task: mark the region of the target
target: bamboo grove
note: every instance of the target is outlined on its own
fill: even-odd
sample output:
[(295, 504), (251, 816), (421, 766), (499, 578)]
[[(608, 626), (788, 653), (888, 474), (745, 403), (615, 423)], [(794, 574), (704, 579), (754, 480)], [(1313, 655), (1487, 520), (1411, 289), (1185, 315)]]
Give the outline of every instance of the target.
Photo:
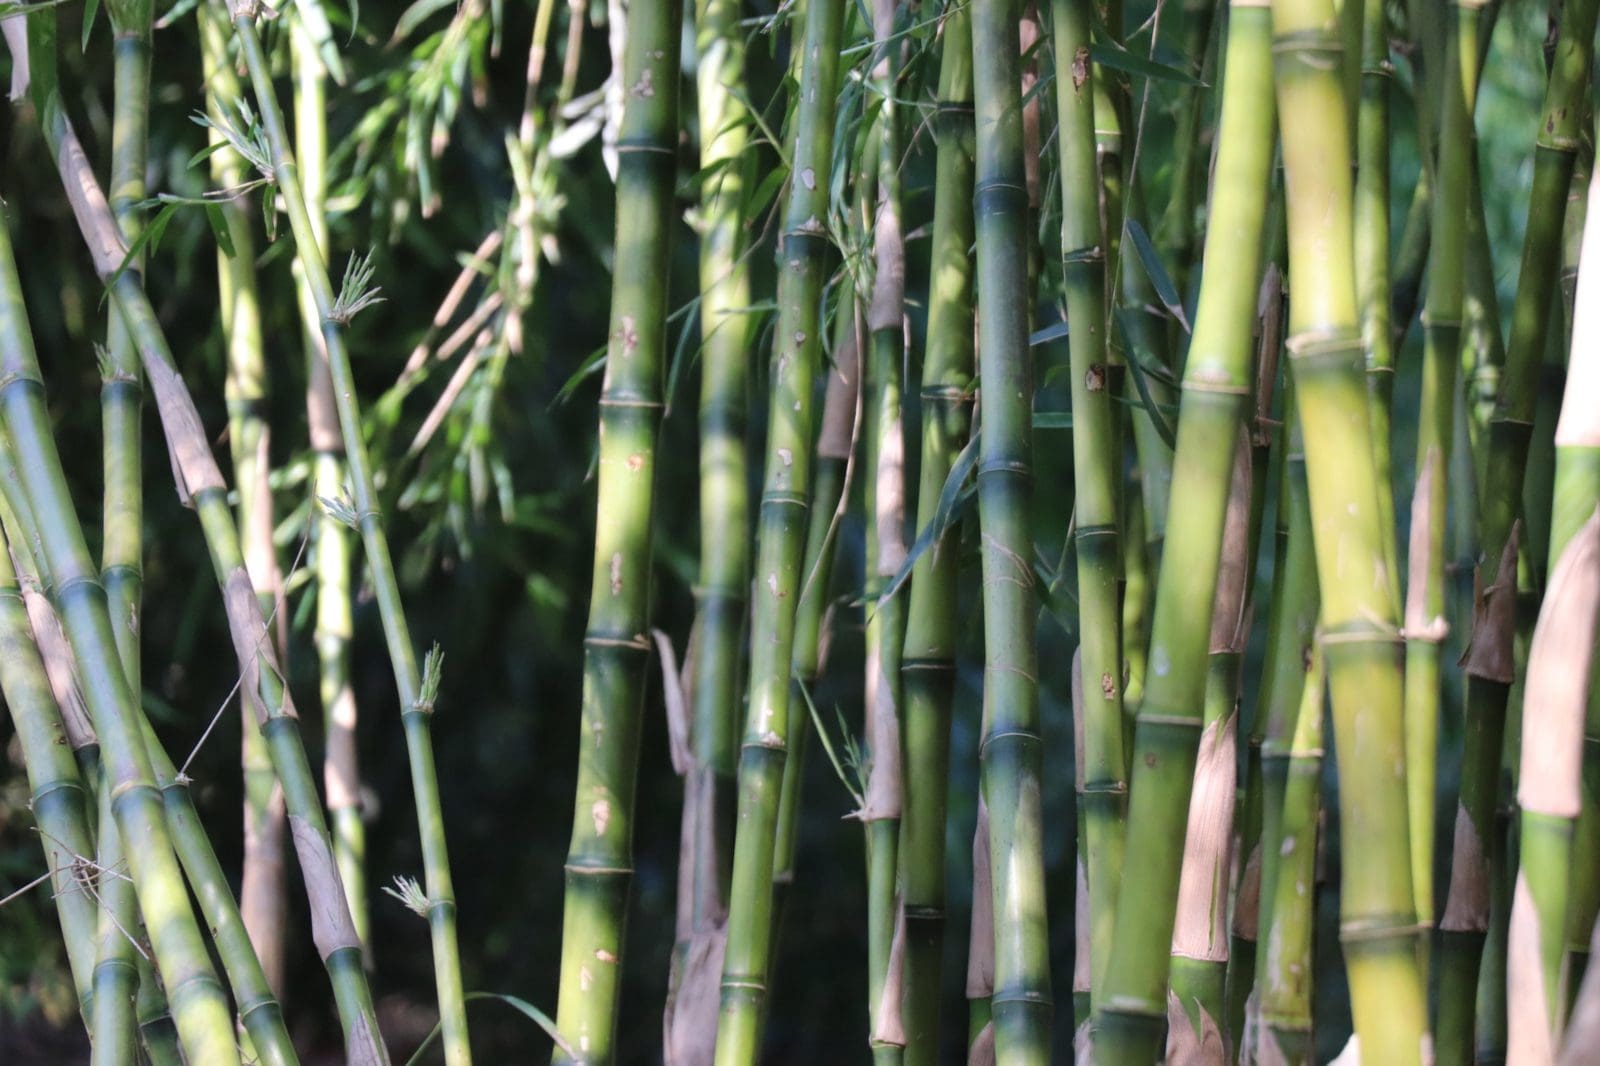
[(0, 147), (0, 1060), (176, 1063), (769, 1062), (1567, 1064), (1594, 1061), (1600, 1036), (1600, 450), (1600, 181), (1594, 60), (1600, 0), (530, 0), (421, 0), (391, 12), (322, 0), (0, 2), (11, 88)]

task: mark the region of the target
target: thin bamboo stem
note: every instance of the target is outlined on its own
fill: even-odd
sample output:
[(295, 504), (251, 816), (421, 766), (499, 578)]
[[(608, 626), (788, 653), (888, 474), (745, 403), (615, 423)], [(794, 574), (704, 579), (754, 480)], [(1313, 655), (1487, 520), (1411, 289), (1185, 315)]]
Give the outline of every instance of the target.
[(780, 236), (777, 326), (772, 357), (767, 449), (760, 506), (748, 707), (740, 754), (738, 814), (730, 897), (729, 938), (722, 977), (716, 1060), (722, 1066), (755, 1062), (759, 1054), (761, 1021), (770, 967), (775, 841), (791, 717), (791, 671), (795, 642), (795, 608), (803, 588), (803, 556), (810, 483), (813, 389), (822, 342), (820, 306), (829, 242), (826, 233), (843, 7), (839, 0), (812, 0), (808, 3), (794, 138), (793, 168)]
[(341, 434), (345, 445), (354, 516), (363, 542), (396, 681), (421, 832), (425, 888), (446, 1060), (452, 1066), (465, 1066), (471, 1059), (456, 931), (456, 909), (430, 732), (434, 706), (426, 697), (395, 574), (362, 428), (359, 406), (341, 321), (335, 313), (335, 295), (328, 277), (324, 250), (319, 245), (272, 82), (271, 69), (255, 28), (256, 4), (243, 0), (232, 7), (232, 20), (270, 151), (273, 178), (289, 219), (299, 260), (318, 315), (317, 326), (325, 342)]
[[(906, 1066), (929, 1066), (938, 1060), (940, 1017), (940, 974), (946, 923), (945, 854), (946, 797), (957, 640), (958, 533), (951, 529), (930, 543), (913, 565), (902, 668), (905, 704), (906, 777), (900, 848), (906, 936), (904, 1013), (907, 1031)], [(916, 523), (919, 532), (934, 522), (944, 484), (971, 430), (974, 326), (970, 249), (973, 242), (973, 77), (970, 12), (965, 6), (953, 6), (942, 23), (934, 215), (930, 254), (930, 297), (921, 400), (923, 418)]]

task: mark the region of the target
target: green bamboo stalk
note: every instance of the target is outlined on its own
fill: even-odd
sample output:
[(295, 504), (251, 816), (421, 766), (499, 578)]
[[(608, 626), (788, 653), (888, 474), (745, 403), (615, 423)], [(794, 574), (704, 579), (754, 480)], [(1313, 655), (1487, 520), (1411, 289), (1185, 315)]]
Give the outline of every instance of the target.
[[(297, 1061), (277, 1002), (265, 978), (226, 877), (205, 834), (188, 792), (188, 779), (179, 775), (146, 721), (140, 723), (177, 853), (220, 955), (250, 1044), (263, 1063), (290, 1066)], [(102, 874), (99, 879), (100, 923), (97, 1002), (105, 1009), (104, 997), (124, 978), (116, 972), (125, 964), (137, 970), (138, 996), (132, 1003), (146, 1053), (155, 1066), (181, 1063), (178, 1039), (165, 997), (139, 945), (146, 941), (127, 878)], [(34, 628), (56, 698), (77, 689), (70, 651), (53, 607), (41, 596), (35, 605), (30, 589), (52, 590), (52, 582), (29, 545), (38, 529), (26, 500), (14, 488), (1, 506), (18, 575), (34, 617)], [(119, 840), (102, 845), (103, 870), (119, 870), (125, 863)], [(100, 833), (116, 837), (108, 805), (113, 790), (102, 784), (99, 796), (104, 815), (100, 820)], [(10, 487), (17, 485), (9, 447), (0, 448), (0, 475)], [(126, 946), (125, 954), (108, 950), (112, 939)]]
[[(62, 578), (59, 605), (70, 624), (69, 638), (85, 674), (85, 698), (102, 744), (115, 794), (113, 813), (126, 845), (132, 878), (151, 932), (156, 960), (172, 999), (173, 1014), (189, 1055), (210, 1063), (238, 1062), (225, 994), (212, 970), (188, 901), (137, 724), (141, 714), (121, 668), (103, 590), (73, 515), (43, 401), (43, 387), (29, 334), (8, 230), (0, 235), (0, 314), (4, 320), (0, 357), (5, 385), (0, 391), (0, 418), (16, 450), (22, 483), (40, 525), (52, 532), (41, 541)], [(45, 9), (28, 14), (28, 49), (34, 102), (45, 130), (64, 120), (55, 87), (53, 10)]]
[[(319, 695), (325, 719), (324, 788), (336, 862), (353, 921), (369, 969), (372, 949), (365, 869), (365, 828), (362, 814), (357, 735), (357, 710), (349, 663), (353, 625), (350, 529), (321, 508), (312, 509), (316, 583), (315, 637), (319, 661)], [(306, 20), (297, 14), (290, 26), (291, 56), (295, 78), (295, 132), (298, 169), (312, 231), (319, 248), (328, 248), (326, 216), (326, 96), (327, 66)], [(295, 272), (307, 365), (306, 399), (315, 495), (336, 500), (345, 493), (345, 456), (326, 348), (320, 330), (304, 324), (318, 321), (304, 265), (296, 258)]]
[[(266, 421), (267, 381), (256, 279), (256, 248), (246, 204), (235, 198), (221, 205), (233, 245), (232, 254), (218, 249), (217, 263), (220, 315), (227, 356), (226, 392), (230, 449), (238, 495), (238, 526), (247, 572), (265, 618), (276, 617), (282, 580), (272, 539), (274, 521), (270, 485), (270, 427)], [(250, 701), (241, 701), (241, 762), (244, 778), (244, 856), (239, 901), (245, 924), (272, 989), (281, 997), (285, 973), (284, 933), (287, 917), (284, 853), (286, 814), (264, 737), (251, 718)], [(238, 85), (227, 51), (225, 30), (203, 4), (197, 11), (201, 29), (202, 56), (207, 85), (208, 143), (215, 149), (208, 159), (211, 176), (220, 188), (238, 188), (246, 181), (246, 163), (236, 152), (220, 150), (228, 143), (220, 127), (229, 120), (228, 110), (238, 98)]]
[(805, 695), (814, 688), (831, 642), (831, 611), (829, 593), (838, 527), (849, 492), (850, 469), (860, 404), (861, 378), (853, 296), (842, 296), (843, 305), (836, 315), (832, 366), (827, 372), (802, 574), (801, 595), (795, 618), (791, 665), (789, 752), (784, 764), (774, 848), (773, 888), (773, 937), (778, 936), (789, 892), (793, 885), (804, 767), (812, 726)]
[[(907, 1066), (929, 1066), (938, 1061), (941, 964), (945, 932), (945, 828), (950, 736), (959, 617), (957, 611), (958, 537), (952, 529), (930, 543), (913, 565), (902, 668), (905, 705), (906, 778), (900, 846), (906, 932), (904, 1016)], [(921, 397), (922, 429), (916, 523), (919, 532), (934, 522), (943, 486), (971, 430), (974, 326), (970, 249), (974, 240), (971, 12), (963, 5), (954, 5), (942, 21), (934, 214), (930, 254), (930, 295)]]
[(871, 762), (860, 816), (867, 833), (869, 1042), (875, 1063), (890, 1064), (901, 1062), (906, 1039), (901, 1009), (904, 960), (904, 927), (898, 895), (899, 840), (903, 795), (901, 715), (903, 703), (901, 671), (908, 597), (889, 586), (908, 555), (905, 530), (905, 441), (902, 407), (905, 342), (905, 245), (901, 221), (901, 146), (895, 97), (899, 80), (901, 50), (895, 34), (896, 0), (874, 0), (872, 10), (873, 60), (869, 82), (881, 100), (865, 166), (877, 170), (871, 186), (863, 185), (872, 222), (873, 282), (866, 320), (870, 348), (864, 375), (864, 504), (867, 517), (864, 598), (867, 603), (865, 693), (866, 730)]
[[(584, 640), (584, 684), (580, 751), (572, 839), (568, 859), (557, 1026), (588, 1064), (612, 1062), (623, 959), (623, 935), (631, 870), (633, 800), (646, 666), (655, 449), (662, 405), (668, 266), (678, 114), (678, 58), (682, 4), (674, 1), (631, 11), (622, 76), (629, 89), (618, 144), (617, 249), (606, 374), (600, 402), (600, 451), (596, 541), (589, 623)], [(558, 1047), (556, 1061), (570, 1060)]]
[[(1482, 438), (1478, 586), (1487, 590), (1475, 613), (1471, 642), (1463, 662), (1467, 678), (1467, 749), (1463, 757), (1463, 804), (1477, 829), (1497, 802), (1508, 701), (1516, 674), (1513, 638), (1516, 629), (1518, 517), (1536, 415), (1539, 368), (1547, 346), (1556, 285), (1559, 241), (1582, 128), (1582, 102), (1589, 83), (1596, 19), (1600, 6), (1592, 0), (1578, 0), (1562, 7), (1535, 150), (1535, 172), (1509, 345), (1502, 355), (1492, 347), (1485, 378), (1492, 400)], [(1492, 913), (1510, 910), (1511, 871), (1493, 872)], [(1535, 848), (1551, 844), (1547, 819), (1534, 817)], [(1500, 923), (1491, 922), (1491, 949), (1496, 959), (1505, 957)], [(1441, 1050), (1459, 1048), (1458, 1038), (1441, 1032)], [(1491, 1006), (1499, 1008), (1504, 985), (1490, 987)], [(1504, 1018), (1503, 1009), (1493, 1009), (1488, 1017)], [(1484, 876), (1481, 866), (1463, 876)], [(1465, 1020), (1456, 1027), (1471, 1031)], [(1489, 339), (1498, 343), (1496, 328)]]
[(1211, 619), (1201, 736), (1189, 806), (1172, 944), (1166, 1054), (1168, 1062), (1221, 1062), (1228, 1044), (1226, 981), (1229, 962), (1229, 910), (1236, 804), (1238, 705), (1245, 645), (1248, 639), (1247, 600), (1250, 574), (1251, 510), (1254, 477), (1249, 437), (1241, 427), (1234, 457)]
[(1391, 416), (1395, 367), (1391, 318), (1390, 253), (1390, 85), (1394, 72), (1388, 56), (1388, 24), (1383, 0), (1363, 0), (1360, 60), (1360, 97), (1356, 120), (1358, 169), (1355, 190), (1355, 242), (1358, 292), (1382, 530), (1387, 531), (1382, 544), (1384, 566), (1391, 574), (1399, 574), (1391, 457)]
[[(1402, 344), (1416, 314), (1430, 248), (1434, 182), (1431, 157), (1424, 155), (1422, 170), (1417, 176), (1390, 270), (1390, 302), (1391, 342), (1396, 348)], [(1423, 94), (1419, 90), (1415, 97), (1419, 111), (1419, 133), (1424, 127), (1422, 119)]]
[(262, 609), (244, 565), (237, 527), (227, 505), (227, 489), (208, 446), (205, 431), (145, 294), (134, 277), (117, 271), (127, 252), (70, 123), (58, 109), (50, 129), (60, 175), (96, 267), (136, 345), (159, 410), (180, 491), (198, 513), (225, 608), (242, 679), (240, 691), (264, 736), (290, 815), (291, 832), (311, 907), (314, 940), (334, 987), (349, 1057), (355, 1062), (386, 1062), (362, 965), (361, 952), (338, 877), (320, 802), (299, 733), (298, 718), (284, 682)]
[(1352, 191), (1336, 22), (1330, 0), (1274, 0), (1272, 8), (1289, 223), (1290, 276), (1294, 278), (1288, 347), (1303, 427), (1316, 559), (1321, 595), (1322, 643), (1331, 690), (1339, 772), (1341, 821), (1345, 838), (1362, 840), (1364, 861), (1342, 866), (1341, 933), (1355, 1024), (1365, 1054), (1386, 1062), (1417, 1063), (1424, 1057), (1425, 1004), (1417, 957), (1406, 806), (1404, 703), (1394, 576), (1383, 568), (1381, 513), (1364, 384), (1353, 262)]
[(1039, 722), (1030, 510), (1032, 491), (1032, 358), (1028, 343), (1026, 256), (1028, 226), (1015, 3), (1010, 0), (973, 0), (972, 7), (975, 120), (975, 221), (982, 420), (977, 471), (985, 634), (984, 705), (980, 753), (982, 791), (989, 814), (989, 858), (994, 926), (992, 1021), (996, 1059), (1009, 1063), (1043, 1063), (1049, 1061), (1052, 1005), (1048, 962), (1040, 794), (1043, 753)]
[(780, 237), (777, 324), (772, 358), (767, 449), (761, 497), (747, 715), (740, 753), (738, 815), (730, 893), (729, 936), (722, 977), (716, 1061), (724, 1066), (754, 1062), (758, 1056), (771, 948), (775, 841), (791, 717), (791, 672), (795, 643), (795, 609), (803, 590), (802, 567), (811, 466), (813, 389), (822, 339), (820, 300), (826, 276), (828, 206), (843, 10), (840, 0), (811, 0), (807, 7), (789, 191)]
[[(1266, 952), (1278, 917), (1274, 909), (1278, 878), (1284, 863), (1285, 799), (1291, 775), (1295, 772), (1293, 740), (1302, 709), (1303, 694), (1309, 682), (1321, 686), (1320, 654), (1316, 652), (1315, 628), (1320, 604), (1306, 479), (1304, 449), (1293, 402), (1291, 380), (1285, 394), (1286, 422), (1281, 438), (1285, 444), (1278, 477), (1278, 511), (1274, 573), (1267, 628), (1268, 636), (1255, 712), (1260, 751), (1262, 825), (1259, 851), (1258, 918), (1253, 1016), (1243, 1030), (1262, 1040), (1261, 1007), (1273, 961)], [(1307, 817), (1303, 807), (1294, 812), (1297, 818)], [(1317, 678), (1309, 677), (1315, 658)], [(1297, 937), (1303, 936), (1291, 927), (1287, 930)], [(1315, 698), (1320, 708), (1320, 691)]]
[(1121, 472), (1108, 368), (1105, 241), (1097, 194), (1096, 131), (1099, 124), (1098, 72), (1088, 60), (1090, 8), (1086, 0), (1054, 0), (1052, 5), (1062, 198), (1062, 253), (1071, 365), (1072, 447), (1074, 475), (1074, 529), (1079, 611), (1079, 657), (1087, 695), (1082, 710), (1085, 766), (1082, 794), (1084, 834), (1080, 845), (1090, 897), (1090, 1005), (1096, 1004), (1110, 960), (1123, 853), (1122, 839), (1127, 800), (1121, 622), (1119, 592), (1117, 485)]
[[(1202, 154), (1201, 128), (1204, 121), (1204, 107), (1210, 94), (1204, 85), (1178, 87), (1173, 145), (1172, 179), (1156, 235), (1157, 244), (1179, 293), (1188, 293), (1190, 272), (1195, 256), (1197, 196), (1205, 197), (1202, 166), (1210, 161)], [(1214, 17), (1220, 5), (1214, 0), (1184, 0), (1179, 9), (1180, 54), (1189, 61), (1189, 73), (1209, 84), (1209, 68), (1214, 66), (1214, 44), (1221, 39), (1223, 24)]]
[[(142, 453), (140, 427), (143, 396), (137, 352), (113, 310), (107, 324), (107, 349), (102, 361), (103, 491), (101, 574), (124, 670), (134, 693), (140, 692), (138, 621), (142, 591)], [(110, 185), (110, 205), (127, 240), (135, 240), (143, 226), (136, 205), (146, 199), (152, 7), (147, 0), (124, 0), (106, 5), (114, 36), (113, 140)], [(149, 966), (140, 967), (129, 932), (137, 928), (137, 905), (128, 882), (113, 878), (105, 884), (106, 913), (98, 941), (103, 955), (96, 979), (105, 992), (96, 1013), (96, 1056), (106, 1063), (132, 1061), (133, 983), (145, 976), (157, 994)], [(115, 866), (122, 856), (121, 842), (113, 825), (101, 826), (99, 840), (108, 847), (97, 858), (102, 869)]]
[[(1425, 937), (1434, 925), (1433, 859), (1436, 753), (1442, 680), (1441, 647), (1448, 633), (1446, 575), (1448, 542), (1446, 524), (1461, 342), (1476, 69), (1478, 5), (1452, 3), (1436, 106), (1440, 121), (1424, 324), (1423, 391), (1420, 403), (1405, 607), (1405, 746), (1410, 756), (1407, 776), (1413, 907)], [(1440, 1055), (1448, 1062), (1470, 1061), (1472, 997), (1476, 981), (1476, 962), (1464, 963), (1460, 956), (1479, 953), (1489, 913), (1469, 914), (1460, 909), (1465, 883), (1453, 891), (1440, 924), (1441, 1003), (1438, 1031)], [(1463, 773), (1462, 811), (1458, 813), (1456, 836), (1461, 843), (1466, 808), (1480, 812), (1464, 828), (1488, 841), (1495, 783), (1469, 769)], [(1490, 759), (1499, 767), (1499, 733), (1481, 739), (1468, 729), (1466, 768)], [(1487, 867), (1481, 863), (1468, 870), (1466, 855), (1458, 850), (1452, 864), (1452, 884), (1470, 875), (1486, 877)], [(1465, 1028), (1447, 1022), (1446, 1005), (1465, 1011)], [(1470, 968), (1455, 976), (1451, 970), (1463, 964)], [(1452, 1045), (1468, 1058), (1452, 1057)], [(1475, 804), (1475, 793), (1488, 792)]]
[(1292, 731), (1287, 738), (1274, 737), (1263, 750), (1263, 762), (1274, 764), (1272, 775), (1281, 782), (1282, 803), (1270, 841), (1279, 857), (1270, 883), (1273, 899), (1262, 898), (1272, 917), (1261, 939), (1265, 965), (1259, 972), (1261, 1061), (1303, 1066), (1315, 1063), (1312, 1006), (1313, 965), (1312, 958), (1322, 745), (1324, 647), (1319, 644), (1311, 647), (1297, 712), (1289, 723)]
[[(450, 1066), (463, 1066), (471, 1060), (456, 931), (456, 910), (431, 740), (433, 693), (425, 691), (398, 588), (363, 433), (359, 405), (344, 336), (345, 315), (339, 310), (304, 194), (272, 82), (271, 69), (255, 28), (256, 5), (243, 0), (232, 8), (233, 23), (270, 151), (273, 180), (287, 213), (307, 287), (311, 290), (327, 352), (341, 434), (346, 449), (353, 515), (364, 546), (397, 687), (422, 838), (425, 890), (446, 1059)], [(667, 43), (675, 50), (677, 37)]]
[(738, 0), (696, 0), (701, 167), (722, 167), (703, 190), (700, 259), (702, 374), (700, 405), (700, 578), (696, 592), (699, 629), (690, 737), (696, 767), (710, 779), (703, 792), (713, 854), (697, 861), (693, 897), (696, 929), (724, 921), (731, 858), (742, 633), (749, 595), (749, 524), (746, 426), (750, 387), (749, 322), (750, 282), (741, 204), (750, 171), (743, 160), (747, 145), (747, 110), (743, 101), (745, 55)]
[[(13, 568), (9, 551), (0, 535), (0, 685), (22, 753), (29, 784), (29, 806), (38, 829), (57, 914), (81, 1012), (98, 1040), (126, 1041), (126, 1053), (120, 1061), (131, 1062), (133, 1035), (132, 998), (137, 975), (131, 960), (115, 960), (127, 973), (105, 976), (111, 988), (106, 998), (126, 998), (126, 1015), (104, 1029), (94, 1024), (94, 1013), (99, 981), (97, 954), (97, 903), (78, 878), (95, 876), (91, 864), (97, 854), (88, 814), (92, 796), (82, 783), (57, 703), (35, 644), (22, 589)], [(107, 831), (115, 835), (114, 822)]]
[(1128, 854), (1140, 856), (1141, 878), (1124, 881), (1118, 905), (1111, 962), (1096, 1007), (1095, 1048), (1107, 1063), (1147, 1062), (1157, 1057), (1167, 1009), (1167, 977), (1179, 885), (1179, 851), (1161, 843), (1179, 838), (1185, 824), (1203, 720), (1206, 656), (1235, 444), (1252, 387), (1252, 334), (1274, 145), (1268, 12), (1258, 5), (1233, 3), (1230, 12), (1217, 157), (1205, 259), (1230, 265), (1203, 281), (1183, 383), (1170, 512), (1185, 516), (1185, 538), (1168, 544), (1161, 563), (1150, 649), (1150, 668), (1136, 732), (1126, 844)]

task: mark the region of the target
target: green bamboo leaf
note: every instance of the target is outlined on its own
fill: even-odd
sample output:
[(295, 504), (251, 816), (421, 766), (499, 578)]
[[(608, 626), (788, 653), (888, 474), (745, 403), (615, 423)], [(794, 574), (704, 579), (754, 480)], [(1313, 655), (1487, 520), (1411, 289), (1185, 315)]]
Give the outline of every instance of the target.
[[(466, 1001), (495, 1000), (505, 1003), (537, 1024), (565, 1055), (575, 1058), (577, 1054), (572, 1045), (561, 1035), (554, 1022), (546, 1013), (521, 998), (507, 994), (487, 992), (472, 992), (465, 996)], [(406, 1066), (420, 1066), (428, 1052), (441, 1033), (442, 1022), (436, 1024), (408, 1061)]]
[(560, 388), (552, 402), (552, 406), (557, 406), (565, 402), (585, 380), (603, 368), (607, 350), (607, 346), (601, 346), (588, 356)]
[(162, 203), (160, 210), (129, 248), (122, 261), (106, 280), (105, 287), (108, 291), (119, 281), (122, 275), (147, 247), (154, 254), (166, 227), (180, 205), (176, 202), (157, 201)]
[(1138, 76), (1164, 81), (1186, 86), (1203, 87), (1204, 83), (1199, 79), (1179, 69), (1136, 54), (1106, 42), (1095, 42), (1090, 45), (1090, 56), (1097, 64)]
[(83, 16), (81, 40), (81, 50), (86, 54), (92, 30), (100, 4), (100, 0), (87, 0)]
[[(839, 759), (827, 729), (822, 721), (807, 685), (797, 680), (796, 686), (802, 694), (813, 722), (814, 727), (828, 757), (841, 783), (852, 797), (858, 808), (865, 805), (864, 797), (858, 789), (852, 785), (844, 763)], [(849, 760), (858, 765), (858, 759), (853, 757)]]
[(1127, 363), (1140, 399), (1140, 405), (1148, 414), (1158, 434), (1169, 449), (1176, 450), (1176, 439), (1174, 430), (1160, 406), (1152, 398), (1146, 378), (1147, 371), (1140, 357), (1141, 351), (1133, 344), (1131, 334), (1127, 326), (1125, 309), (1117, 308), (1114, 314), (1116, 326), (1123, 343), (1130, 355)]
[(224, 212), (220, 204), (208, 202), (203, 207), (219, 248), (229, 260), (235, 258), (235, 249)]
[(928, 524), (920, 531), (902, 564), (879, 598), (878, 604), (890, 599), (909, 578), (918, 559), (970, 510), (976, 494), (975, 488), (966, 484), (979, 456), (979, 436), (973, 435), (958, 455), (942, 487), (935, 511)]
[(1128, 218), (1126, 222), (1127, 229), (1146, 273), (1164, 306), (1171, 312), (1186, 332), (1192, 333), (1178, 290), (1164, 266), (1147, 232), (1136, 219)]
[(1030, 346), (1037, 346), (1068, 336), (1068, 325), (1064, 320), (1046, 327), (1030, 335), (1028, 341)]
[(391, 40), (397, 41), (407, 37), (432, 15), (452, 4), (454, 0), (418, 0), (403, 12), (397, 21)]

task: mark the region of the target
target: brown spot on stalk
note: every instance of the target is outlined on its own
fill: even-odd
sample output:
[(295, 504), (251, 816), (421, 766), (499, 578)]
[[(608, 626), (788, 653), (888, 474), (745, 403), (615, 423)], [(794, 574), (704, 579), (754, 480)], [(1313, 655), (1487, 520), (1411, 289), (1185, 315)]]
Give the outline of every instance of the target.
[(613, 595), (620, 595), (623, 588), (622, 572), (623, 568), (623, 558), (621, 552), (613, 553), (610, 563), (610, 587)]
[(643, 99), (654, 97), (653, 72), (647, 67), (641, 73), (640, 77), (629, 90), (630, 95)]
[(643, 455), (639, 453), (632, 453), (626, 461), (626, 466), (629, 472), (636, 473), (640, 471), (645, 465), (645, 460)]
[(639, 345), (640, 339), (633, 316), (624, 314), (621, 321), (621, 325), (615, 336), (622, 346), (622, 355), (629, 358)]
[(611, 809), (608, 799), (598, 799), (591, 806), (591, 817), (596, 836), (603, 836), (608, 826), (611, 815)]
[(1093, 364), (1085, 374), (1085, 387), (1087, 391), (1092, 392), (1104, 391), (1106, 384), (1106, 367), (1101, 364)]
[(1090, 52), (1087, 46), (1080, 46), (1074, 54), (1071, 66), (1071, 75), (1075, 93), (1080, 90), (1086, 82), (1089, 76), (1089, 64)]
[(1103, 698), (1107, 700), (1113, 700), (1116, 695), (1116, 685), (1115, 680), (1109, 672), (1103, 672), (1101, 676), (1100, 685)]

